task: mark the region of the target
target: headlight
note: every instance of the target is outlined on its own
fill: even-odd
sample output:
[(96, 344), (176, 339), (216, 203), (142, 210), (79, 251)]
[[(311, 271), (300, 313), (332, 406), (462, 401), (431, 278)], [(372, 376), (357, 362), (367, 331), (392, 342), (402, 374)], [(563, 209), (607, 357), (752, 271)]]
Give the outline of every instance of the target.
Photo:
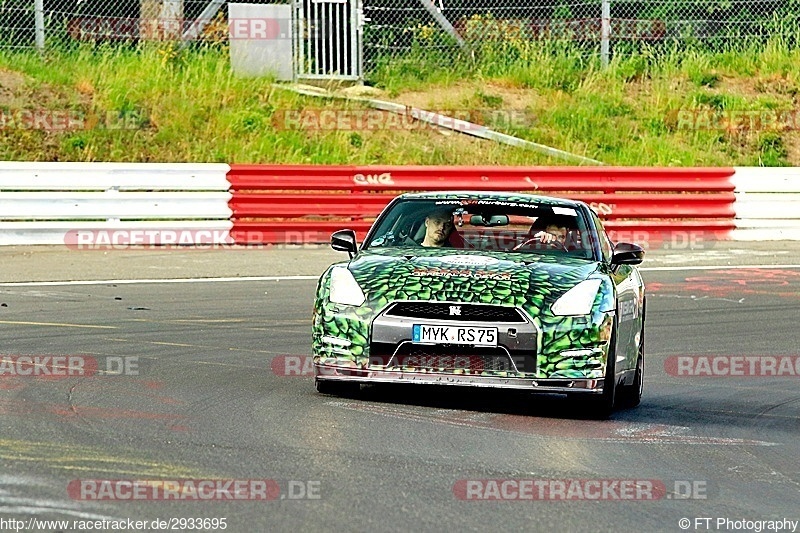
[(582, 282), (569, 290), (563, 295), (552, 305), (551, 310), (553, 314), (563, 316), (586, 315), (590, 313), (599, 288), (602, 282), (600, 279), (590, 279)]
[(330, 287), (330, 302), (356, 306), (360, 306), (365, 300), (364, 294), (357, 282), (346, 267), (334, 267), (331, 272)]

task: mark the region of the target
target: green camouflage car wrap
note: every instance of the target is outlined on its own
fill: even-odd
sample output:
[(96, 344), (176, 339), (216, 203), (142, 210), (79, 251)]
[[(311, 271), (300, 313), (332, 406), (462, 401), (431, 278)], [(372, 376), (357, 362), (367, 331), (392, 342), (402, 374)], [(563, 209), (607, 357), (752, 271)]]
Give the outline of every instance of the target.
[[(312, 352), (315, 364), (362, 369), (388, 370), (370, 361), (370, 335), (372, 322), (389, 303), (404, 300), (415, 300), (489, 304), (516, 307), (522, 310), (538, 330), (535, 372), (480, 371), (480, 375), (528, 378), (600, 378), (604, 375), (615, 310), (615, 290), (605, 263), (557, 255), (539, 254), (526, 258), (528, 254), (437, 248), (373, 248), (358, 253), (351, 261), (338, 263), (329, 267), (319, 280), (314, 308), (312, 335)], [(550, 308), (556, 300), (581, 281), (592, 278), (600, 279), (601, 283), (590, 314), (583, 316), (556, 316)], [(348, 268), (364, 294), (365, 302), (359, 306), (331, 303), (330, 298), (331, 271), (336, 268)], [(404, 372), (425, 372), (429, 370), (412, 367), (391, 367)]]

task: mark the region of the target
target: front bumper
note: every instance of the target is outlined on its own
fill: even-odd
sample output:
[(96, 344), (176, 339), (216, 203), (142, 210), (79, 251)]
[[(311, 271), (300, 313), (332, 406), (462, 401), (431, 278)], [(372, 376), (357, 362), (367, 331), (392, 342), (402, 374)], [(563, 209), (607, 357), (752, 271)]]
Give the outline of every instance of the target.
[[(391, 305), (372, 316), (369, 312), (325, 305), (315, 315), (312, 349), (316, 374), (322, 379), (408, 383), (425, 383), (507, 388), (547, 392), (602, 392), (602, 382), (605, 372), (607, 347), (614, 313), (598, 313), (585, 317), (538, 317), (534, 319), (521, 308), (509, 308), (519, 315), (504, 321), (477, 321), (400, 316), (391, 312)], [(476, 347), (478, 351), (445, 345), (430, 346), (411, 342), (413, 325), (420, 322), (429, 324), (488, 326), (498, 328), (498, 345), (496, 349)], [(456, 363), (447, 369), (450, 358)], [(473, 366), (473, 361), (486, 357)]]
[(521, 390), (540, 393), (564, 393), (603, 394), (604, 379), (554, 379), (550, 378), (540, 379), (475, 375), (459, 375), (447, 373), (422, 372), (404, 372), (400, 370), (379, 370), (359, 369), (314, 363), (315, 379), (328, 381), (372, 383), (410, 383), (434, 385), (448, 385)]

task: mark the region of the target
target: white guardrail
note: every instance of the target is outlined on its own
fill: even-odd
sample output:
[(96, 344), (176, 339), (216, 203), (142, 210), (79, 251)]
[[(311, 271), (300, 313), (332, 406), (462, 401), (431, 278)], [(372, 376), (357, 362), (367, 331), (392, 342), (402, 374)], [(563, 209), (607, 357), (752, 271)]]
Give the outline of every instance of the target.
[[(231, 195), (227, 177), (230, 167), (226, 164), (140, 163), (70, 163), (0, 162), (0, 245), (67, 244), (79, 232), (128, 233), (128, 239), (137, 231), (168, 231), (181, 234), (180, 245), (229, 243), (232, 212), (228, 205)], [(738, 167), (732, 170), (731, 181), (735, 191), (735, 228), (728, 237), (735, 240), (800, 240), (800, 168)]]
[[(0, 245), (67, 244), (68, 236), (80, 232), (127, 233), (129, 238), (139, 230), (173, 230), (189, 237), (199, 235), (204, 244), (225, 242), (232, 225), (228, 202), (231, 196), (227, 176), (230, 167), (226, 164), (65, 163), (0, 162)], [(183, 240), (180, 244), (196, 244)]]
[(734, 204), (736, 229), (732, 233), (730, 237), (735, 240), (800, 240), (800, 167), (736, 167), (731, 180), (735, 187), (736, 200)]

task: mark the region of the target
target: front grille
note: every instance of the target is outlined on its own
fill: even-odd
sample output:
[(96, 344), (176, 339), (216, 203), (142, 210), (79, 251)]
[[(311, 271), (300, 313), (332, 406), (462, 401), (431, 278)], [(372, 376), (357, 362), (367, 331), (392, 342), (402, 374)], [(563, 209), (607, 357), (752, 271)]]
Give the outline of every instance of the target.
[(458, 304), (439, 302), (398, 302), (385, 312), (385, 315), (412, 318), (447, 320), (523, 323), (527, 321), (516, 308), (495, 305), (473, 304)]
[(394, 355), (373, 353), (371, 357), (371, 362), (389, 367), (400, 367), (410, 369), (451, 372), (460, 370), (475, 373), (486, 371), (515, 371), (515, 367), (506, 351), (502, 348), (446, 345), (420, 345), (404, 342), (397, 349)]
[[(508, 350), (504, 347), (478, 347), (459, 345), (424, 345), (414, 344), (409, 341), (404, 341), (398, 344), (378, 342), (372, 341), (370, 345), (370, 351), (369, 364), (385, 368), (390, 364), (396, 366), (399, 362), (395, 354), (400, 357), (407, 356), (461, 356), (497, 358), (501, 360), (482, 361), (472, 360), (473, 368), (493, 369), (504, 370), (510, 365), (509, 371), (513, 371), (535, 373), (537, 368), (537, 359), (534, 351)], [(436, 364), (444, 361), (426, 361), (427, 368), (431, 368)], [(449, 367), (457, 367), (455, 360)], [(464, 361), (460, 360), (457, 365), (463, 365)], [(513, 362), (513, 366), (509, 361), (509, 357)]]

